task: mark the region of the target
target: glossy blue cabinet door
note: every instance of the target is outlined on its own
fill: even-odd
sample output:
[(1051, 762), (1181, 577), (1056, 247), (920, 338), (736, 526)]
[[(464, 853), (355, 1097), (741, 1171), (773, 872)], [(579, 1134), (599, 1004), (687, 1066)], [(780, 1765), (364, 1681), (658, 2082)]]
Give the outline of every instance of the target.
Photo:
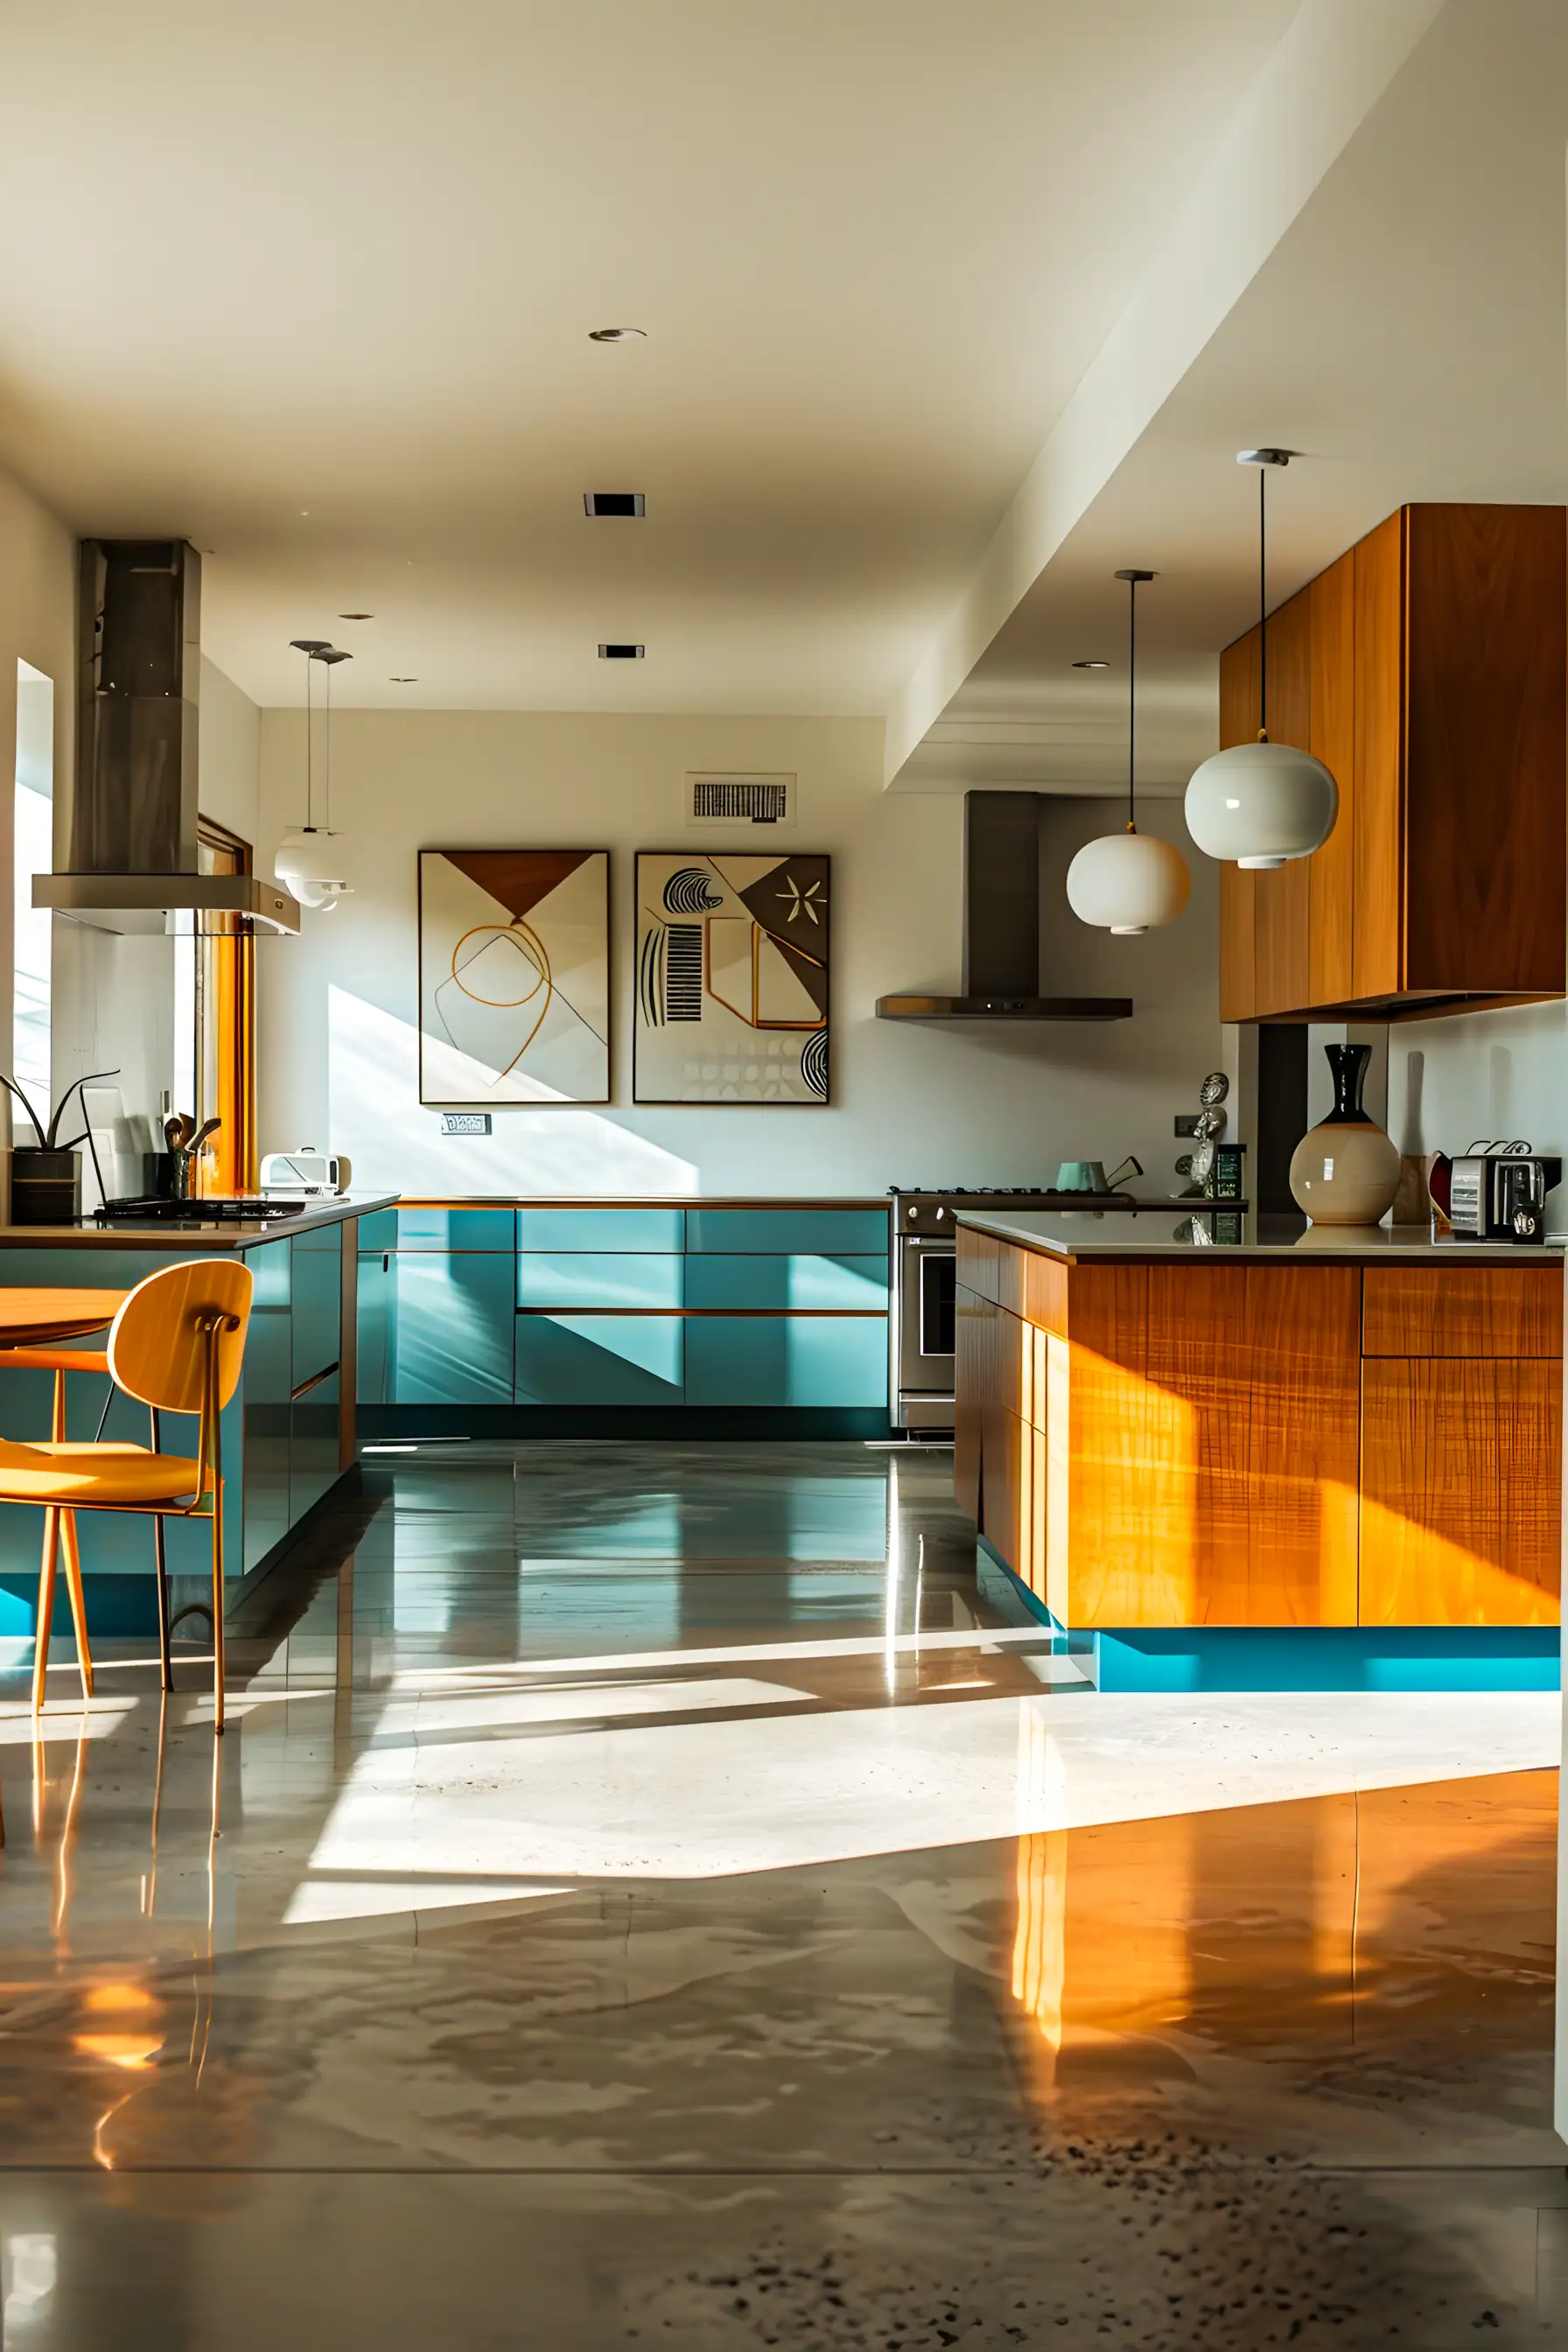
[(356, 1349), (356, 1402), (367, 1404), (384, 1404), (390, 1401), (390, 1369), (392, 1349), (394, 1272), (388, 1253), (360, 1251), (356, 1273), (357, 1345)]
[(686, 1263), (686, 1305), (689, 1307), (886, 1314), (888, 1300), (888, 1261), (886, 1255), (864, 1256), (713, 1255), (691, 1256)]
[(869, 1317), (733, 1317), (688, 1318), (684, 1399), (688, 1405), (842, 1408), (885, 1406), (887, 1391), (887, 1328), (884, 1319)]
[(493, 1404), (512, 1402), (515, 1264), (510, 1253), (429, 1253), (400, 1254), (395, 1260), (392, 1400), (398, 1405)]
[(292, 1386), (299, 1387), (341, 1360), (342, 1225), (336, 1225), (293, 1237), (291, 1247), (292, 1339), (291, 1344)]
[(395, 1208), (370, 1212), (357, 1220), (357, 1248), (363, 1253), (393, 1251), (397, 1247), (398, 1213)]
[(521, 1208), (518, 1213), (518, 1249), (522, 1253), (545, 1252), (623, 1253), (651, 1255), (679, 1255), (684, 1247), (684, 1213), (679, 1209), (643, 1205), (610, 1208)]
[(691, 1328), (678, 1316), (553, 1315), (522, 1313), (516, 1316), (515, 1393), (519, 1404), (585, 1405), (681, 1404), (683, 1334)]
[(686, 1246), (689, 1253), (844, 1256), (886, 1255), (889, 1247), (889, 1218), (886, 1210), (844, 1210), (766, 1207), (742, 1210), (689, 1209), (686, 1213)]
[(684, 1259), (677, 1255), (646, 1255), (623, 1253), (552, 1252), (522, 1254), (518, 1260), (518, 1306), (563, 1310), (606, 1308), (678, 1309), (682, 1303)]
[(397, 1249), (401, 1252), (501, 1252), (510, 1255), (517, 1247), (517, 1215), (513, 1210), (425, 1207), (405, 1208), (397, 1208)]
[(244, 1449), (242, 1562), (247, 1571), (284, 1536), (289, 1524), (290, 1391), (291, 1388), (290, 1318), (287, 1307), (253, 1309), (247, 1331), (240, 1391)]
[(290, 1521), (297, 1521), (332, 1485), (339, 1475), (339, 1375), (334, 1372), (292, 1402), (290, 1419), (289, 1493)]

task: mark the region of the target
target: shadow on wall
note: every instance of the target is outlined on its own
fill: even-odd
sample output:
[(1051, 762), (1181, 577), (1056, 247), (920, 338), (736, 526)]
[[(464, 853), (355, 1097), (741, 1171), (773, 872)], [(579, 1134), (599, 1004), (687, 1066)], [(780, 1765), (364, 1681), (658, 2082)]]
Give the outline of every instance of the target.
[(552, 1196), (694, 1196), (699, 1189), (697, 1166), (595, 1110), (549, 1106), (522, 1118), (500, 1118), (489, 1139), (447, 1139), (441, 1134), (441, 1114), (418, 1101), (418, 1040), (416, 1027), (334, 984), (328, 990), (330, 1118), (333, 1146), (353, 1160), (355, 1185), (436, 1195), (537, 1193)]

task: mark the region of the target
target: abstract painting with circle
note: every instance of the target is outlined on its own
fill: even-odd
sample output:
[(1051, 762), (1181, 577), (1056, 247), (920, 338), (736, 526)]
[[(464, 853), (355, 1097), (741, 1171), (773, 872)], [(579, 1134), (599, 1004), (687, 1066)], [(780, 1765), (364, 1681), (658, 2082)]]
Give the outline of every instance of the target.
[(829, 859), (826, 856), (686, 852), (637, 854), (634, 1098), (642, 1103), (721, 1102), (824, 1106), (828, 1098)]
[(607, 851), (426, 851), (419, 854), (420, 1098), (426, 1105), (485, 1108), (498, 1103), (605, 1103), (610, 1099)]

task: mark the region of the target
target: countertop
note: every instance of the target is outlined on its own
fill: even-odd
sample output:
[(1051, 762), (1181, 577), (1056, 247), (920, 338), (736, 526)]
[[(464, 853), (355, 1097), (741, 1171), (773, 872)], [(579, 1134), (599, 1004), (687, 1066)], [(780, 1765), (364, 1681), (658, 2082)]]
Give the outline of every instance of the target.
[(0, 1248), (98, 1251), (121, 1249), (202, 1250), (242, 1250), (397, 1205), (398, 1193), (337, 1196), (301, 1207), (297, 1213), (281, 1217), (220, 1223), (201, 1222), (202, 1202), (192, 1202), (192, 1221), (100, 1224), (89, 1219), (78, 1224), (0, 1226)]
[[(1171, 1213), (1021, 1212), (1012, 1214), (958, 1212), (955, 1224), (1070, 1261), (1122, 1263), (1193, 1257), (1276, 1258), (1293, 1255), (1361, 1264), (1384, 1263), (1487, 1265), (1562, 1263), (1568, 1237), (1550, 1238), (1543, 1244), (1483, 1243), (1445, 1235), (1435, 1238), (1426, 1224), (1360, 1228), (1308, 1225), (1303, 1219), (1241, 1213), (1242, 1240), (1234, 1242), (1176, 1240)], [(1227, 1204), (1194, 1202), (1191, 1208), (1225, 1211)]]

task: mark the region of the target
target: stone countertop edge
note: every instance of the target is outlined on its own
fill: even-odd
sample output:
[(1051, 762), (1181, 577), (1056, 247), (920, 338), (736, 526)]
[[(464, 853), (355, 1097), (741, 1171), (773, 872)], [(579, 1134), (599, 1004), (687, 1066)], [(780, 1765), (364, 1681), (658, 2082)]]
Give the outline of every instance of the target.
[[(1172, 1239), (1163, 1212), (1148, 1221), (1161, 1229), (1140, 1237), (1131, 1229), (1142, 1220), (1134, 1213), (1116, 1215), (1115, 1230), (1091, 1235), (1074, 1230), (1074, 1221), (1044, 1212), (1006, 1216), (959, 1211), (954, 1224), (1071, 1262), (1208, 1261), (1222, 1264), (1237, 1260), (1295, 1258), (1304, 1265), (1325, 1262), (1443, 1265), (1561, 1265), (1568, 1244), (1560, 1237), (1535, 1244), (1434, 1238), (1426, 1225), (1378, 1227), (1373, 1234), (1360, 1229), (1303, 1226), (1289, 1219), (1266, 1220), (1240, 1243), (1197, 1244)], [(1205, 1207), (1224, 1211), (1224, 1202), (1208, 1202)]]
[(88, 1252), (118, 1249), (156, 1249), (169, 1251), (219, 1251), (245, 1249), (398, 1205), (400, 1196), (395, 1192), (337, 1197), (301, 1209), (298, 1215), (209, 1225), (170, 1223), (0, 1226), (0, 1249), (79, 1249)]

